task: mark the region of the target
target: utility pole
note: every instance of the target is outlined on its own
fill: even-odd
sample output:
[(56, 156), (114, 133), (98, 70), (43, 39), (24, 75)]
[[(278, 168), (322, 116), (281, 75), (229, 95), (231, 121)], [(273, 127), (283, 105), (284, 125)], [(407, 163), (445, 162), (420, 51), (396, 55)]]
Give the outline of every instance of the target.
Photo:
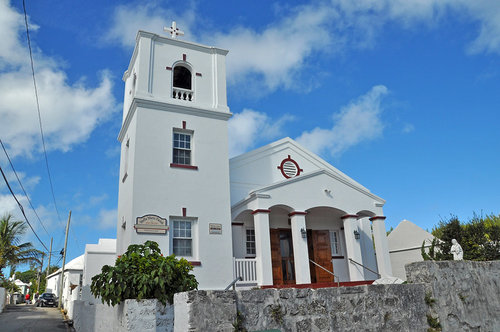
[(65, 262), (66, 258), (67, 246), (68, 234), (71, 216), (71, 211), (70, 209), (69, 214), (66, 229), (65, 238), (65, 242), (63, 255), (63, 259), (61, 272), (60, 279), (60, 285), (58, 293), (59, 294), (58, 305), (59, 309), (61, 308), (62, 296), (64, 278), (64, 274)]
[(53, 238), (51, 238), (50, 247), (50, 249), (48, 255), (48, 265), (46, 273), (46, 281), (48, 278), (49, 274), (50, 266), (52, 251), (52, 246)]
[(41, 292), (40, 291), (40, 284), (41, 276), (43, 269), (43, 263), (45, 254), (42, 253), (42, 258), (41, 262), (40, 271), (36, 274), (38, 275), (37, 282), (37, 293)]

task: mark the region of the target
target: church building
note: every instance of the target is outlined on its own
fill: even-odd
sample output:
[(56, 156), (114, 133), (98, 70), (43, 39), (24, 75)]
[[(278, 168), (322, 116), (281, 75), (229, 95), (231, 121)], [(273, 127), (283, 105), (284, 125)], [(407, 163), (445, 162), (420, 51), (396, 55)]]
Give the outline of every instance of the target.
[(383, 214), (384, 200), (290, 138), (285, 138), (231, 159), (228, 155), (228, 121), (232, 115), (227, 104), (225, 58), (229, 51), (176, 39), (181, 32), (173, 25), (170, 38), (139, 30), (129, 66), (123, 77), (125, 84), (122, 127), (118, 137), (121, 150), (116, 254), (121, 255), (129, 245), (152, 240), (159, 244), (163, 254), (186, 258), (194, 267), (193, 272), (199, 283), (199, 289), (223, 289), (239, 276), (238, 287), (320, 284), (356, 281), (369, 281), (392, 275)]

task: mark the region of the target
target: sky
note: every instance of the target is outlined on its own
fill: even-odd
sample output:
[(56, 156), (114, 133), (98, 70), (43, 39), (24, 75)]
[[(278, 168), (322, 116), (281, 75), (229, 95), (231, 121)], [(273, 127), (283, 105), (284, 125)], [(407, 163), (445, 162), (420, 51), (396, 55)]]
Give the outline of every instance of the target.
[[(229, 121), (230, 156), (234, 156), (287, 136), (294, 139), (385, 200), (386, 228), (395, 227), (404, 218), (430, 231), (439, 221), (454, 215), (465, 221), (475, 214), (500, 214), (500, 2), (496, 0), (423, 0), (239, 1), (228, 6), (227, 1), (85, 1), (25, 0), (45, 143), (56, 205), (52, 196), (41, 138), (26, 33), (22, 1), (0, 0), (0, 137), (41, 221), (34, 214), (2, 150), (0, 154), (0, 163), (37, 234), (46, 247), (54, 238), (52, 263), (61, 263), (59, 252), (64, 247), (64, 230), (68, 214), (72, 211), (67, 261), (84, 253), (85, 243), (97, 243), (99, 238), (115, 238), (120, 148), (117, 138), (121, 126), (124, 83), (121, 78), (128, 66), (138, 29), (165, 35), (162, 29), (174, 20), (185, 35), (179, 38), (229, 50), (227, 58), (228, 104), (234, 116)], [(5, 184), (0, 182), (0, 214), (11, 213), (19, 220), (23, 217)], [(24, 239), (44, 249), (29, 229)]]

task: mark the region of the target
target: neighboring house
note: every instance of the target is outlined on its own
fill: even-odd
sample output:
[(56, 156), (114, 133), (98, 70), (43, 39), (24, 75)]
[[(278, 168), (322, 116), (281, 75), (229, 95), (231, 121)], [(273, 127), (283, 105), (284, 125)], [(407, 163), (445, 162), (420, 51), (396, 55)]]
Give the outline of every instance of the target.
[(404, 267), (406, 264), (423, 260), (421, 253), (422, 244), (425, 240), (425, 247), (427, 251), (430, 246), (434, 236), (428, 232), (408, 220), (403, 220), (398, 225), (388, 236), (388, 241), (391, 263), (394, 276), (406, 281), (406, 273)]
[[(17, 287), (19, 287), (19, 293), (23, 295), (25, 295), (28, 293), (30, 293), (31, 281), (30, 283), (26, 283), (18, 279), (17, 278), (14, 282)], [(12, 278), (11, 281), (13, 278), (12, 276)]]
[(228, 120), (232, 115), (227, 105), (225, 58), (229, 51), (139, 31), (129, 68), (124, 74), (125, 92), (122, 127), (118, 137), (121, 147), (116, 254), (123, 254), (129, 245), (152, 240), (158, 242), (163, 253), (185, 258), (192, 263), (200, 289), (224, 289), (235, 277), (245, 278), (241, 284), (263, 286), (326, 283), (334, 282), (334, 277), (320, 267), (334, 272), (337, 281), (367, 281), (377, 279), (379, 275), (393, 276), (387, 242), (383, 210), (385, 201), (360, 184), (290, 138), (285, 138), (234, 158), (228, 158)]
[(14, 283), (19, 289), (20, 290), (9, 295), (9, 299), (8, 303), (24, 303), (25, 301), (25, 294), (30, 293), (31, 281), (30, 283), (26, 283), (12, 276), (9, 280), (14, 282)]
[(62, 290), (62, 294), (59, 292), (61, 285), (60, 286), (61, 268), (49, 275), (47, 279), (46, 292), (49, 293), (53, 293), (58, 296), (62, 307), (67, 310), (69, 316), (71, 317), (73, 306), (73, 301), (79, 298), (79, 295), (81, 291), (84, 261), (84, 255), (81, 255), (65, 264), (64, 271), (64, 276)]
[(82, 291), (81, 296), (79, 299), (87, 302), (96, 303), (100, 303), (100, 300), (98, 300), (91, 294), (90, 287), (92, 281), (92, 277), (100, 273), (103, 266), (106, 265), (114, 266), (116, 259), (116, 239), (99, 239), (98, 244), (86, 244), (84, 258), (84, 265), (82, 283)]

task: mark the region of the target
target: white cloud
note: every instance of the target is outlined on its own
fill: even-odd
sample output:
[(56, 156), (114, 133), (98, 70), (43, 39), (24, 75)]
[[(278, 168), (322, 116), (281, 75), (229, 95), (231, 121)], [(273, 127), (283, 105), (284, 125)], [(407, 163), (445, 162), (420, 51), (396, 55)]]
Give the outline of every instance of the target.
[[(175, 14), (169, 9), (165, 9), (156, 3), (152, 5), (127, 5), (117, 7), (112, 20), (112, 25), (106, 36), (106, 41), (113, 41), (127, 47), (134, 46), (136, 30), (141, 29), (161, 33), (166, 17), (178, 17), (180, 27), (187, 31), (186, 40), (200, 40), (205, 43), (229, 49), (230, 53), (227, 58), (228, 83), (245, 86), (245, 91), (260, 95), (268, 94), (279, 88), (306, 91), (316, 84), (314, 76), (308, 74), (316, 54), (320, 52), (343, 52), (350, 48), (361, 48), (373, 46), (379, 33), (387, 23), (395, 22), (405, 28), (413, 28), (423, 24), (431, 28), (439, 24), (442, 18), (448, 15), (479, 23), (480, 27), (475, 38), (467, 47), (471, 53), (488, 52), (500, 53), (500, 2), (488, 0), (372, 0), (331, 0), (293, 7), (277, 8), (276, 13), (277, 19), (270, 24), (257, 28), (242, 26), (235, 26), (225, 32), (211, 28), (197, 13), (193, 5), (189, 5), (185, 12)], [(191, 34), (196, 30), (201, 30), (198, 36)]]
[(259, 82), (263, 80), (267, 89), (271, 91), (279, 87), (290, 88), (296, 88), (304, 86), (299, 79), (303, 69), (309, 67), (306, 61), (312, 53), (322, 51), (331, 46), (334, 41), (333, 36), (329, 31), (332, 24), (332, 19), (336, 17), (336, 13), (327, 5), (318, 6), (301, 6), (284, 15), (283, 19), (260, 30), (255, 30), (243, 27), (235, 27), (228, 33), (218, 33), (209, 40), (216, 45), (230, 50), (227, 61), (229, 83), (239, 83), (248, 82), (252, 75), (257, 75)]
[(117, 43), (126, 48), (132, 48), (135, 44), (135, 37), (138, 30), (142, 30), (168, 36), (168, 33), (163, 31), (164, 26), (170, 27), (170, 20), (175, 18), (177, 25), (186, 35), (190, 36), (190, 28), (193, 24), (195, 19), (195, 12), (191, 5), (187, 4), (183, 13), (176, 13), (169, 9), (165, 9), (153, 3), (146, 4), (142, 2), (134, 5), (121, 5), (116, 8), (113, 15), (111, 26), (108, 32), (104, 35), (103, 42), (110, 42)]
[(472, 53), (488, 52), (500, 54), (500, 2), (488, 0), (379, 0), (361, 0), (357, 1), (343, 0), (332, 0), (332, 5), (341, 13), (342, 23), (368, 37), (365, 41), (369, 43), (383, 25), (391, 21), (401, 24), (405, 28), (412, 28), (420, 24), (424, 24), (433, 27), (438, 25), (443, 18), (450, 16), (469, 22), (479, 23), (479, 29), (475, 38), (465, 47)]
[(116, 227), (117, 223), (117, 209), (101, 209), (99, 213), (98, 222), (97, 226), (101, 229), (107, 229), (111, 228)]
[[(57, 66), (55, 61), (34, 48), (36, 78), (42, 119), (47, 149), (67, 151), (75, 144), (85, 141), (98, 124), (108, 119), (113, 112), (118, 110), (112, 91), (112, 81), (108, 72), (102, 72), (99, 85), (94, 88), (87, 87), (83, 79), (76, 83), (69, 83), (65, 72)], [(34, 152), (40, 151), (41, 147), (40, 132), (33, 85), (27, 47), (23, 41), (24, 18), (4, 0), (0, 2), (0, 22), (1, 30), (0, 35), (4, 37), (0, 54), (0, 86), (0, 119), (0, 130), (4, 142), (8, 147), (12, 157), (19, 155), (29, 156)]]
[(245, 152), (263, 140), (275, 138), (282, 135), (282, 128), (285, 123), (293, 120), (293, 117), (289, 115), (285, 115), (275, 121), (264, 113), (248, 109), (244, 109), (241, 113), (235, 113), (228, 123), (229, 139), (229, 152), (230, 158)]
[[(55, 233), (51, 230), (58, 229), (62, 229), (63, 225), (58, 222), (53, 208), (48, 208), (44, 206), (35, 206), (36, 212), (43, 224), (43, 227), (30, 206), (27, 198), (23, 194), (15, 193), (16, 197), (23, 207), (25, 213), (33, 228), (38, 235), (48, 248), (51, 235), (55, 237)], [(0, 194), (0, 218), (7, 214), (11, 214), (13, 216), (13, 220), (26, 221), (21, 211), (13, 197), (9, 194)], [(37, 249), (42, 249), (40, 243), (36, 238), (31, 229), (27, 226), (26, 232), (22, 239), (23, 242), (30, 241)]]
[(369, 92), (344, 106), (339, 112), (333, 114), (334, 125), (330, 128), (322, 128), (318, 127), (310, 131), (302, 133), (297, 139), (298, 142), (314, 152), (319, 154), (326, 153), (333, 155), (338, 155), (349, 148), (359, 143), (377, 138), (382, 134), (384, 125), (380, 117), (382, 110), (381, 102), (384, 96), (388, 93), (388, 89), (382, 85), (378, 85), (373, 87)]

